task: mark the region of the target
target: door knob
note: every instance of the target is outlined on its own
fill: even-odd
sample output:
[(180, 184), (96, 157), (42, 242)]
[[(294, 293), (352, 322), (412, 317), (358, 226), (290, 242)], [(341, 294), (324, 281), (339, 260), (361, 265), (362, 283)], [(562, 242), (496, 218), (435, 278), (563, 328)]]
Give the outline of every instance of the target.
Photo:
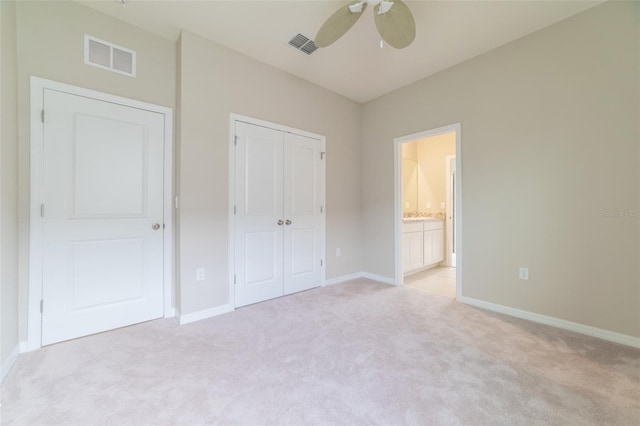
[(156, 230), (160, 229), (160, 224), (156, 223), (157, 224), (153, 224), (152, 227), (153, 230)]
[(277, 224), (280, 226), (284, 224), (283, 220), (278, 220)]
[(285, 223), (287, 225), (291, 225), (292, 223), (292, 221), (288, 219), (287, 219)]

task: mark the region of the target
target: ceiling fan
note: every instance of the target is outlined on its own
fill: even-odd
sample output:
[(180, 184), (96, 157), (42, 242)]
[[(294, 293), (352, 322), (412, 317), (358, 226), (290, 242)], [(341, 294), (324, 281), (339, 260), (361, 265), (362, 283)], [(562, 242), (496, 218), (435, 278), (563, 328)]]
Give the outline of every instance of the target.
[(317, 34), (315, 40), (315, 45), (319, 47), (325, 47), (335, 42), (347, 32), (359, 19), (368, 5), (372, 5), (374, 9), (374, 18), (376, 27), (382, 39), (391, 46), (398, 49), (406, 48), (415, 39), (415, 21), (411, 12), (407, 5), (400, 0), (362, 0), (340, 8), (324, 22)]

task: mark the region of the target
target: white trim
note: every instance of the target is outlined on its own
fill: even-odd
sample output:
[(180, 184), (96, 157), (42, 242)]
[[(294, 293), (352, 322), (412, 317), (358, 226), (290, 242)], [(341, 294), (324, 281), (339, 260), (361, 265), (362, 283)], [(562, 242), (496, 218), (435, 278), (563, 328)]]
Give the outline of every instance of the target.
[(375, 281), (391, 285), (398, 285), (396, 281), (392, 278), (386, 277), (379, 275), (371, 273), (366, 272), (362, 272), (361, 274), (362, 278), (364, 278)]
[(229, 133), (228, 164), (228, 217), (228, 239), (229, 243), (228, 248), (228, 257), (229, 305), (235, 308), (235, 135), (235, 129), (236, 115), (231, 112), (230, 117), (228, 133)]
[(396, 285), (393, 278), (386, 277), (379, 275), (362, 271), (354, 273), (336, 277), (326, 281), (324, 286), (328, 286), (338, 284), (349, 281), (362, 278), (371, 280), (391, 285)]
[(394, 206), (395, 260), (395, 285), (404, 285), (404, 277), (402, 265), (402, 225), (403, 215), (401, 203), (402, 186), (401, 167), (401, 145), (404, 143), (452, 132), (456, 133), (456, 188), (457, 224), (456, 245), (457, 249), (456, 258), (456, 299), (460, 300), (462, 296), (463, 281), (462, 272), (463, 253), (462, 236), (463, 232), (462, 225), (462, 214), (463, 210), (462, 205), (462, 170), (461, 163), (462, 159), (461, 136), (461, 123), (454, 124), (395, 138), (394, 141)]
[[(445, 158), (446, 205), (446, 214), (445, 229), (446, 241), (445, 265), (449, 267), (454, 266), (452, 260), (453, 254), (452, 250), (453, 244), (453, 240), (452, 238), (454, 225), (452, 219), (448, 219), (453, 217), (451, 194), (451, 160), (456, 158), (456, 155), (446, 155)], [(456, 179), (457, 181), (457, 174)]]
[(220, 306), (203, 310), (188, 314), (182, 315), (179, 314), (177, 317), (179, 325), (182, 325), (202, 320), (224, 314), (234, 311), (235, 309), (232, 305), (228, 304)]
[(0, 369), (0, 383), (2, 383), (15, 363), (20, 353), (20, 345), (17, 343), (5, 361), (2, 365)]
[[(234, 212), (235, 196), (235, 123), (240, 122), (254, 125), (316, 139), (321, 142), (322, 150), (326, 152), (326, 137), (321, 135), (282, 125), (234, 113), (231, 113), (229, 123), (229, 172), (228, 179), (229, 183), (228, 188), (228, 226), (229, 244), (228, 248), (229, 258), (228, 266), (229, 274), (229, 302), (230, 306), (235, 307), (235, 285), (234, 281), (235, 259), (235, 216)], [(321, 228), (322, 239), (321, 256), (323, 263), (321, 270), (320, 285), (325, 285), (327, 256), (326, 253), (326, 162), (322, 162), (322, 167), (321, 171), (323, 183), (322, 187), (321, 202), (324, 208), (322, 213)]]
[(340, 276), (327, 280), (324, 282), (323, 286), (329, 286), (361, 278), (363, 278), (363, 272), (357, 272), (359, 273), (354, 273)]
[(636, 348), (640, 348), (640, 338), (610, 331), (570, 321), (535, 313), (468, 297), (461, 297), (457, 299), (463, 303), (473, 306), (491, 311), (500, 313), (538, 323), (598, 338), (604, 340)]
[(30, 166), (30, 221), (29, 268), (28, 326), (26, 352), (41, 348), (42, 326), (42, 319), (40, 311), (40, 301), (42, 297), (42, 223), (39, 210), (42, 186), (43, 136), (44, 127), (41, 121), (41, 112), (44, 108), (44, 90), (49, 89), (102, 101), (109, 102), (158, 113), (164, 115), (164, 173), (163, 208), (165, 228), (163, 234), (164, 253), (163, 257), (164, 267), (164, 317), (171, 317), (175, 315), (173, 304), (173, 177), (173, 112), (172, 108), (152, 104), (62, 83), (31, 76), (30, 83), (30, 147), (31, 153)]
[(230, 113), (230, 117), (232, 124), (236, 121), (244, 122), (245, 123), (264, 127), (275, 130), (282, 131), (286, 133), (292, 133), (298, 135), (320, 140), (324, 143), (326, 139), (326, 137), (322, 135), (278, 124), (234, 113)]

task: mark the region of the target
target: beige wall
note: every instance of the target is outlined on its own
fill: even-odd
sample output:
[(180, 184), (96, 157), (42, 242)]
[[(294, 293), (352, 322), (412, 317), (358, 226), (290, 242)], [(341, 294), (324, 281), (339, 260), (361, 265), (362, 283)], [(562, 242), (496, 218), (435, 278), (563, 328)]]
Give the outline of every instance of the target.
[[(188, 32), (183, 32), (180, 42), (180, 100), (181, 118), (180, 129), (180, 260), (181, 275), (180, 282), (181, 314), (187, 314), (227, 304), (229, 300), (228, 272), (228, 184), (229, 117), (232, 112), (312, 132), (326, 136), (326, 170), (327, 218), (326, 263), (328, 279), (362, 270), (360, 218), (360, 139), (361, 105), (296, 77), (261, 63)], [(205, 267), (207, 280), (195, 282), (196, 267)], [(334, 256), (337, 247), (341, 247), (342, 257)]]
[[(380, 98), (363, 106), (362, 173), (364, 270), (387, 277), (394, 275), (393, 138), (459, 122), (462, 127), (462, 160), (463, 222), (463, 295), (633, 336), (640, 336), (639, 218), (632, 213), (640, 209), (639, 100), (639, 2), (609, 2)], [(530, 281), (522, 281), (517, 278), (518, 266), (530, 267)], [(624, 217), (608, 217), (607, 211), (625, 211)]]
[(3, 0), (0, 4), (1, 70), (0, 91), (1, 95), (0, 112), (1, 121), (0, 126), (0, 197), (1, 201), (0, 222), (0, 326), (0, 365), (4, 365), (10, 355), (16, 348), (18, 344), (18, 239), (17, 227), (18, 221), (17, 174), (18, 143), (17, 120), (16, 59), (16, 20), (15, 3)]
[[(446, 156), (455, 155), (456, 133), (447, 133), (431, 137), (415, 142), (416, 146), (418, 169), (418, 210), (422, 212), (435, 213), (439, 213), (446, 212), (446, 207), (441, 209), (441, 202), (447, 202), (446, 191)], [(430, 207), (427, 207), (428, 203), (430, 203)]]
[(408, 142), (401, 145), (401, 152), (402, 184), (402, 209), (404, 214), (410, 213), (414, 213), (418, 211), (418, 179), (417, 146), (417, 142)]
[[(18, 87), (19, 151), (18, 155), (19, 183), (19, 300), (20, 340), (26, 340), (28, 287), (29, 221), (29, 79), (31, 75), (170, 107), (175, 107), (176, 78), (175, 43), (161, 38), (73, 2), (60, 1), (52, 2), (40, 2), (22, 1), (17, 3)], [(83, 38), (85, 33), (137, 51), (137, 77), (133, 78), (85, 65), (83, 58)]]

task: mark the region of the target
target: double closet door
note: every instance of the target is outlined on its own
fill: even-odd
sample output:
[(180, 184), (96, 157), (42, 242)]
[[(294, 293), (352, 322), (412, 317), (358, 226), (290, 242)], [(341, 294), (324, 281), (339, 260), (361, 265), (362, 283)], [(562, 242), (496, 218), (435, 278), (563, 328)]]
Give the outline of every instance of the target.
[(243, 122), (235, 121), (235, 239), (234, 260), (235, 306), (239, 307), (316, 287), (322, 284), (324, 264), (324, 141), (309, 137)]

